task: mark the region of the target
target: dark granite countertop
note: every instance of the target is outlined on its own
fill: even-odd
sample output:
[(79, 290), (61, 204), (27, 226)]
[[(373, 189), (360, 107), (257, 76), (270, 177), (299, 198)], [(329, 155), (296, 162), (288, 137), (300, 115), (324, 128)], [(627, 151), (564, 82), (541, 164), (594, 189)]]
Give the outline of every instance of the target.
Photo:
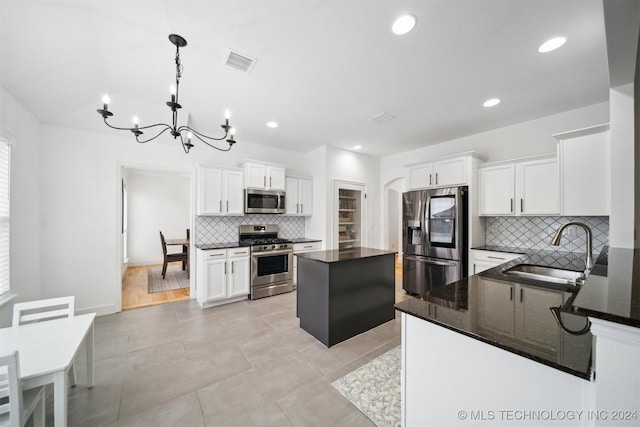
[(237, 241), (235, 242), (213, 243), (196, 244), (196, 248), (204, 250), (221, 249), (240, 247), (241, 245)]
[[(556, 285), (506, 274), (502, 271), (518, 264), (533, 264), (573, 270), (584, 270), (584, 256), (564, 252), (546, 251), (528, 251), (518, 258), (478, 274), (428, 292), (425, 300), (414, 298), (396, 304), (396, 309), (511, 352), (588, 380), (591, 375), (591, 351), (593, 338), (591, 334), (573, 335), (562, 330), (548, 308), (528, 310), (531, 306), (524, 305), (521, 292), (530, 292), (531, 300), (558, 301), (565, 309), (580, 290), (578, 286)], [(575, 331), (585, 325), (585, 317), (569, 312), (560, 313), (564, 324)], [(447, 316), (433, 317), (433, 305), (456, 311), (464, 317), (464, 323)], [(487, 325), (493, 322), (504, 327), (508, 332), (498, 332)], [(503, 301), (487, 300), (502, 296)], [(539, 338), (544, 344), (536, 343)], [(555, 344), (547, 345), (548, 341)]]
[(304, 237), (302, 238), (294, 238), (290, 239), (294, 244), (297, 243), (308, 243), (322, 241), (321, 239), (309, 238)]
[(629, 249), (605, 247), (598, 257), (587, 279), (576, 296), (569, 310), (575, 313), (630, 326), (640, 328), (640, 249)]
[(296, 254), (299, 258), (303, 258), (317, 261), (327, 263), (346, 261), (372, 257), (392, 254), (396, 254), (397, 252), (372, 248), (359, 247), (343, 250), (331, 250), (307, 252)]

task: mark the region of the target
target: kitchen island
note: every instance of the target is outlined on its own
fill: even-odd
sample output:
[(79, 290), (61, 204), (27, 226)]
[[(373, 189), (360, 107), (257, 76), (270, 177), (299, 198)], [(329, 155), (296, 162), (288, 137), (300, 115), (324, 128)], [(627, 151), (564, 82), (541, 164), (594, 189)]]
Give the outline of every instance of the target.
[(297, 314), (302, 328), (328, 347), (336, 344), (388, 321), (394, 319), (395, 285), (395, 252), (362, 247), (345, 250), (333, 250), (309, 252), (297, 254), (298, 262)]
[[(430, 292), (425, 300), (413, 299), (395, 305), (402, 314), (403, 375), (402, 380), (402, 422), (406, 426), (485, 425), (635, 425), (640, 415), (640, 374), (636, 368), (640, 357), (640, 314), (638, 298), (640, 287), (637, 272), (640, 268), (640, 259), (636, 251), (604, 248), (583, 286), (560, 286), (504, 273), (518, 264), (546, 265), (557, 268), (584, 269), (583, 257), (564, 252), (531, 251), (514, 260)], [(582, 331), (590, 318), (590, 332), (575, 335), (562, 329), (553, 317), (549, 307), (558, 307), (564, 327), (572, 331)]]

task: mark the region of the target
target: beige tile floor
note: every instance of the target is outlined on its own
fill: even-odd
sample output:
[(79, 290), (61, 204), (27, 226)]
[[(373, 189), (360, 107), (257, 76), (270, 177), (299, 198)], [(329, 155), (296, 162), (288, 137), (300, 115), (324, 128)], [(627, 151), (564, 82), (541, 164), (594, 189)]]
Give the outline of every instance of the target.
[[(87, 390), (83, 357), (77, 361), (78, 385), (69, 392), (69, 426), (323, 426), (370, 426), (374, 425), (331, 386), (331, 382), (400, 344), (400, 315), (393, 320), (328, 349), (300, 328), (295, 309), (295, 292), (254, 301), (245, 301), (202, 310), (194, 300), (182, 301), (134, 310), (97, 318), (95, 325), (95, 387)], [(406, 299), (398, 277), (396, 283), (396, 301)], [(53, 425), (52, 402), (49, 396), (46, 425)]]

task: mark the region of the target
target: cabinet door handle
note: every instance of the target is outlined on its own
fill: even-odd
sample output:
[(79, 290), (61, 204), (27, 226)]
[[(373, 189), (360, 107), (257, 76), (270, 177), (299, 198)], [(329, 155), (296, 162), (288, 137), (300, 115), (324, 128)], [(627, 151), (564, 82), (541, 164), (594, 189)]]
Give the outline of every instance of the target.
[(299, 213), (299, 204), (296, 204), (296, 213)]
[(510, 290), (510, 300), (513, 300), (514, 295), (513, 294), (513, 287), (511, 287)]
[(303, 213), (304, 212), (303, 205), (304, 204), (300, 204), (300, 213)]
[(510, 212), (513, 213), (513, 208), (514, 210), (513, 203), (514, 201), (512, 197), (510, 200)]
[(520, 201), (520, 206), (521, 204), (520, 208), (521, 212), (524, 212), (523, 202), (523, 198), (521, 198)]
[(219, 211), (222, 212), (222, 200), (220, 200), (219, 203)]
[(429, 185), (432, 185), (432, 174), (429, 174)]
[(438, 184), (438, 173), (436, 173), (435, 176), (435, 182), (437, 186)]
[(229, 202), (227, 199), (226, 204), (226, 211), (229, 212)]
[(473, 274), (476, 274), (476, 265), (474, 262), (473, 267)]
[(523, 300), (523, 290), (524, 289), (520, 288), (520, 301), (522, 304)]
[(225, 262), (224, 267), (224, 274), (227, 275), (227, 265)]
[(434, 317), (437, 318), (437, 306), (434, 306)]
[(269, 187), (272, 187), (272, 178), (270, 175), (269, 180)]
[(266, 187), (266, 176), (263, 176), (263, 187)]
[(232, 260), (231, 265), (231, 273), (233, 276), (234, 272), (234, 263)]

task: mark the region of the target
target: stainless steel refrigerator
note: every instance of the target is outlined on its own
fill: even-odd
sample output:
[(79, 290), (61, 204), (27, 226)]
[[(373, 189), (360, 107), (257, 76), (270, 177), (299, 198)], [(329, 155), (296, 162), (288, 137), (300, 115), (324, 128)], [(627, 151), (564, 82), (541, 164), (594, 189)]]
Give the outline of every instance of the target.
[(411, 191), (403, 193), (403, 287), (407, 292), (425, 298), (427, 293), (434, 288), (448, 284), (467, 276), (468, 236), (468, 186)]

